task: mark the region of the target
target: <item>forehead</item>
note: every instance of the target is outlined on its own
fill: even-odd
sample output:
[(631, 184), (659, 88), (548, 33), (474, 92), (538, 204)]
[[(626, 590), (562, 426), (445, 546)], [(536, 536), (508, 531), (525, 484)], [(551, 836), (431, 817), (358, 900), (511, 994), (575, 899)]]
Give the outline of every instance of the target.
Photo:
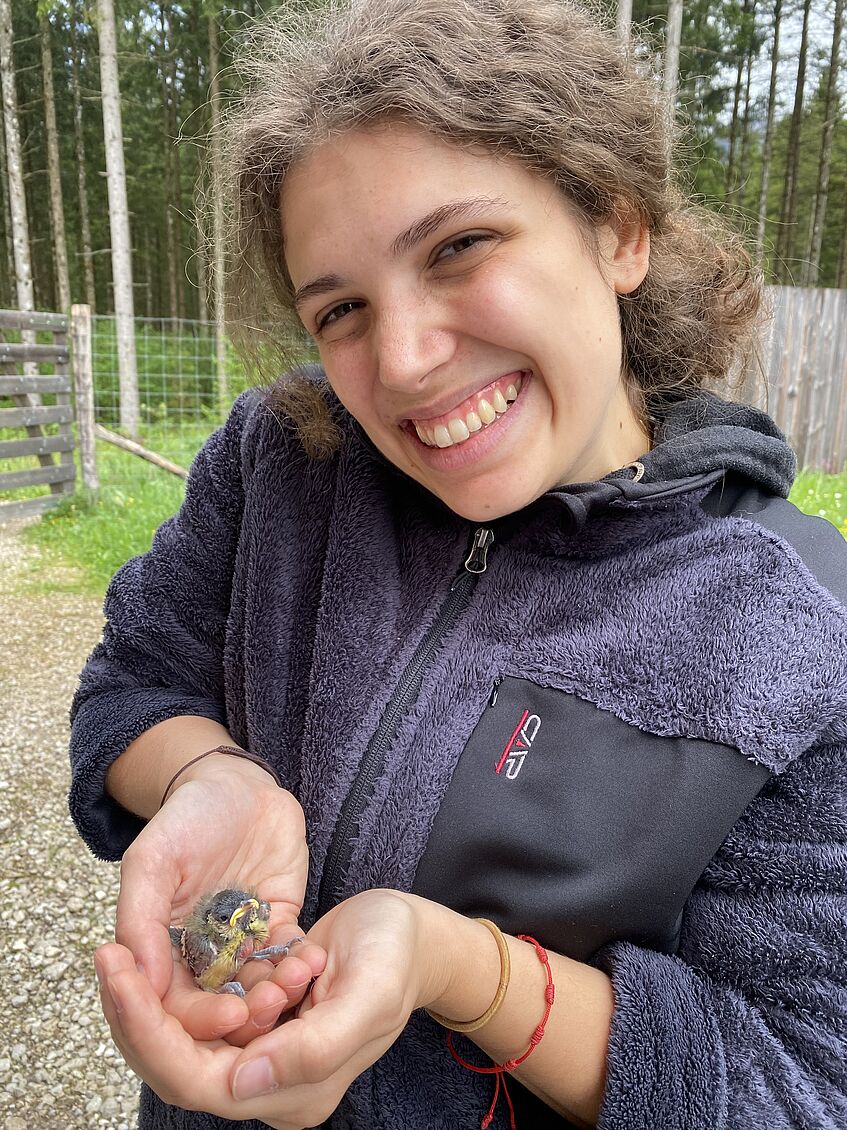
[(297, 164), (287, 176), (281, 193), (280, 210), (286, 259), (293, 274), (303, 258), (335, 250), (340, 240), (369, 245), (369, 249), (386, 249), (400, 230), (444, 201), (474, 197), (504, 200), (516, 207), (542, 202), (557, 194), (552, 185), (511, 160), (480, 149), (468, 149), (436, 137), (419, 128), (394, 122), (374, 129), (352, 131), (321, 144)]

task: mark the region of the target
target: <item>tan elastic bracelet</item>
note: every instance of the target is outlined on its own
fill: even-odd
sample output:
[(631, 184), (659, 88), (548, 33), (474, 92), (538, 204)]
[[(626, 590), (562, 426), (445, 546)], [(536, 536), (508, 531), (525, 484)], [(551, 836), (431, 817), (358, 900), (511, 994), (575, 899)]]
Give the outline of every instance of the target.
[(159, 807), (161, 809), (167, 799), (171, 789), (181, 774), (201, 760), (213, 754), (221, 753), (245, 759), (259, 766), (272, 776), (278, 786), (282, 787), (279, 776), (270, 764), (258, 756), (238, 747), (224, 745), (220, 745), (196, 756), (181, 767), (173, 776), (166, 787), (162, 796)]
[(482, 1027), (490, 1021), (499, 1009), (504, 999), (509, 983), (511, 967), (509, 950), (505, 937), (495, 923), (487, 919), (479, 918), (474, 920), (486, 927), (493, 935), (497, 944), (501, 963), (500, 979), (494, 999), (486, 1011), (477, 1019), (466, 1022), (456, 1022), (432, 1011), (426, 1010), (433, 1019), (445, 1028), (461, 1033), (470, 1033)]

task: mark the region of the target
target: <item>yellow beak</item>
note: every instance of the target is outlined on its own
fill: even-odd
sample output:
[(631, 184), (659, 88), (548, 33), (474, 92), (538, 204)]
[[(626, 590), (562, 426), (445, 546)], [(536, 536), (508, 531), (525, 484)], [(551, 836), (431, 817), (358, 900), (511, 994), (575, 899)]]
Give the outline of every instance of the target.
[(247, 913), (259, 910), (259, 902), (255, 899), (251, 898), (239, 906), (233, 913), (229, 921), (230, 927), (235, 927), (239, 920)]

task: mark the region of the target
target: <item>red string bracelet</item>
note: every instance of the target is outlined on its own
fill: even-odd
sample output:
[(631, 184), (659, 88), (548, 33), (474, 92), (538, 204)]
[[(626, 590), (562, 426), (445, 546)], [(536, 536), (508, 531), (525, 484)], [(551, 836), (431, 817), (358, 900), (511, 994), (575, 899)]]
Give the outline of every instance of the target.
[(470, 1071), (481, 1074), (493, 1074), (495, 1078), (495, 1089), (491, 1104), (481, 1123), (481, 1130), (487, 1130), (493, 1120), (500, 1091), (501, 1082), (508, 1106), (510, 1117), (510, 1130), (517, 1130), (516, 1125), (514, 1107), (506, 1083), (506, 1074), (524, 1062), (532, 1053), (543, 1037), (555, 997), (555, 987), (547, 952), (535, 939), (527, 935), (517, 935), (518, 940), (529, 942), (533, 945), (539, 960), (544, 965), (547, 981), (545, 992), (545, 1009), (542, 1019), (533, 1032), (528, 1047), (524, 1053), (518, 1057), (487, 1067), (482, 1067), (469, 1063), (458, 1054), (453, 1044), (453, 1032), (448, 1032), (447, 1045), (455, 1061)]

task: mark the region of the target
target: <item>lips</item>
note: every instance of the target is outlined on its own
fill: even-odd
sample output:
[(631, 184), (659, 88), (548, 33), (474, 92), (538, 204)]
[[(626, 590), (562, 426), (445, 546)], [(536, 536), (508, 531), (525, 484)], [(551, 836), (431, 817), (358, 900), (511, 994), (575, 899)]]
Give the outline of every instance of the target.
[(446, 448), (465, 442), (473, 434), (489, 426), (506, 413), (519, 394), (527, 372), (521, 371), (507, 374), (479, 390), (447, 413), (433, 417), (410, 419), (408, 426), (413, 427), (421, 442), (430, 447)]

